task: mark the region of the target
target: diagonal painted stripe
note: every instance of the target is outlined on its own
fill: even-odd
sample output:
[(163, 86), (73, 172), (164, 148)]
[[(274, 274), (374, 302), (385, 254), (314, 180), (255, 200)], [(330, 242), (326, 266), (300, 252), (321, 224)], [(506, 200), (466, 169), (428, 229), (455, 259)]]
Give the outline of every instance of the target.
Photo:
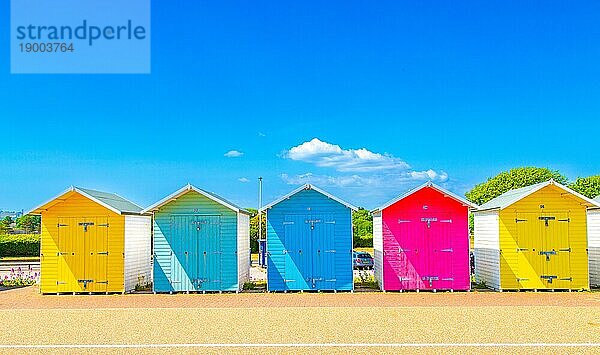
[(600, 348), (600, 343), (347, 343), (295, 344), (291, 343), (271, 344), (258, 344), (254, 343), (244, 344), (210, 344), (206, 343), (204, 344), (50, 344), (28, 345), (20, 345), (0, 344), (0, 349), (100, 349), (104, 348), (127, 349), (154, 348), (326, 348), (351, 347), (374, 348), (378, 347), (393, 348), (468, 348), (475, 347), (498, 348), (521, 348), (525, 347), (548, 348), (569, 348), (573, 347)]

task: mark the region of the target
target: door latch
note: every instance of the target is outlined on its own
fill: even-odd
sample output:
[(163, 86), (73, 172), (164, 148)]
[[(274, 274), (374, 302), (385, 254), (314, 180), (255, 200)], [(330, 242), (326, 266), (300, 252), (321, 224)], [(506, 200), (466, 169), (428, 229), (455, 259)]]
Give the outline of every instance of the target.
[(431, 226), (431, 222), (437, 222), (438, 220), (438, 219), (434, 217), (435, 218), (421, 218), (421, 222), (426, 222), (427, 224), (427, 228), (430, 228)]
[(94, 226), (94, 223), (92, 222), (82, 222), (78, 224), (80, 225), (78, 226), (83, 226), (84, 228), (84, 232), (87, 232), (88, 231), (88, 227), (90, 226)]
[(549, 225), (549, 221), (557, 220), (556, 219), (556, 217), (548, 216), (542, 216), (538, 219), (544, 221), (546, 227), (550, 226)]
[(424, 281), (428, 281), (429, 283), (429, 287), (432, 287), (432, 281), (436, 281), (439, 280), (439, 277), (431, 276), (427, 276), (429, 277), (422, 277), (423, 282)]
[(78, 280), (78, 283), (83, 283), (84, 290), (87, 289), (88, 282), (89, 283), (93, 283), (94, 281), (95, 280), (85, 279), (82, 279)]
[(557, 253), (557, 252), (553, 250), (551, 251), (541, 251), (540, 250), (539, 255), (545, 255), (546, 259), (546, 261), (550, 261), (550, 256), (552, 255), (556, 255)]
[(541, 275), (540, 278), (545, 280), (550, 284), (552, 284), (554, 279), (558, 279), (559, 278), (555, 275)]

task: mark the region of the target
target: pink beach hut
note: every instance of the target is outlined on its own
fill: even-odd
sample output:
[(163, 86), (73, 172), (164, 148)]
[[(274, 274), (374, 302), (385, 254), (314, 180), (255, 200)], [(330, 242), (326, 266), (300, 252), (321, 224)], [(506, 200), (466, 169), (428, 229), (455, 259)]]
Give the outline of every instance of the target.
[(373, 216), (375, 276), (382, 290), (387, 291), (418, 290), (470, 290), (470, 269), (468, 215), (469, 210), (478, 206), (430, 182), (429, 182), (409, 192), (372, 211)]

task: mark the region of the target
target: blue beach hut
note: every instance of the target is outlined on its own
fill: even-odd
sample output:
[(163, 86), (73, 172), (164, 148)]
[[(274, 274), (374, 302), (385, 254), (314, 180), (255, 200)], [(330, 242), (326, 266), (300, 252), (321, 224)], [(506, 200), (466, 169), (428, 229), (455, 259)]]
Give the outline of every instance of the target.
[(306, 184), (277, 200), (265, 206), (261, 211), (266, 212), (267, 228), (267, 291), (310, 290), (353, 290), (352, 248), (353, 244), (352, 213), (356, 208), (348, 203), (310, 184)]
[(154, 292), (240, 291), (249, 277), (249, 256), (250, 252), (249, 237), (249, 213), (215, 194), (202, 190), (191, 185), (188, 185), (144, 210), (153, 213)]

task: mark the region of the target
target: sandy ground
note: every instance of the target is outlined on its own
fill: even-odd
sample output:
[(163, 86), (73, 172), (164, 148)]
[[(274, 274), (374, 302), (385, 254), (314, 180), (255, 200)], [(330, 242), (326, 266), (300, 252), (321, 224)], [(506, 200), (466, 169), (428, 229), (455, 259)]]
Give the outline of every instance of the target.
[(537, 353), (600, 353), (600, 293), (504, 293), (482, 292), (460, 293), (347, 293), (241, 294), (173, 295), (41, 296), (35, 287), (0, 292), (0, 322), (3, 330), (0, 342), (0, 353), (28, 352), (51, 353), (77, 352), (100, 353), (224, 353), (299, 353), (376, 353), (387, 352), (468, 353), (480, 351), (502, 353), (532, 352)]

